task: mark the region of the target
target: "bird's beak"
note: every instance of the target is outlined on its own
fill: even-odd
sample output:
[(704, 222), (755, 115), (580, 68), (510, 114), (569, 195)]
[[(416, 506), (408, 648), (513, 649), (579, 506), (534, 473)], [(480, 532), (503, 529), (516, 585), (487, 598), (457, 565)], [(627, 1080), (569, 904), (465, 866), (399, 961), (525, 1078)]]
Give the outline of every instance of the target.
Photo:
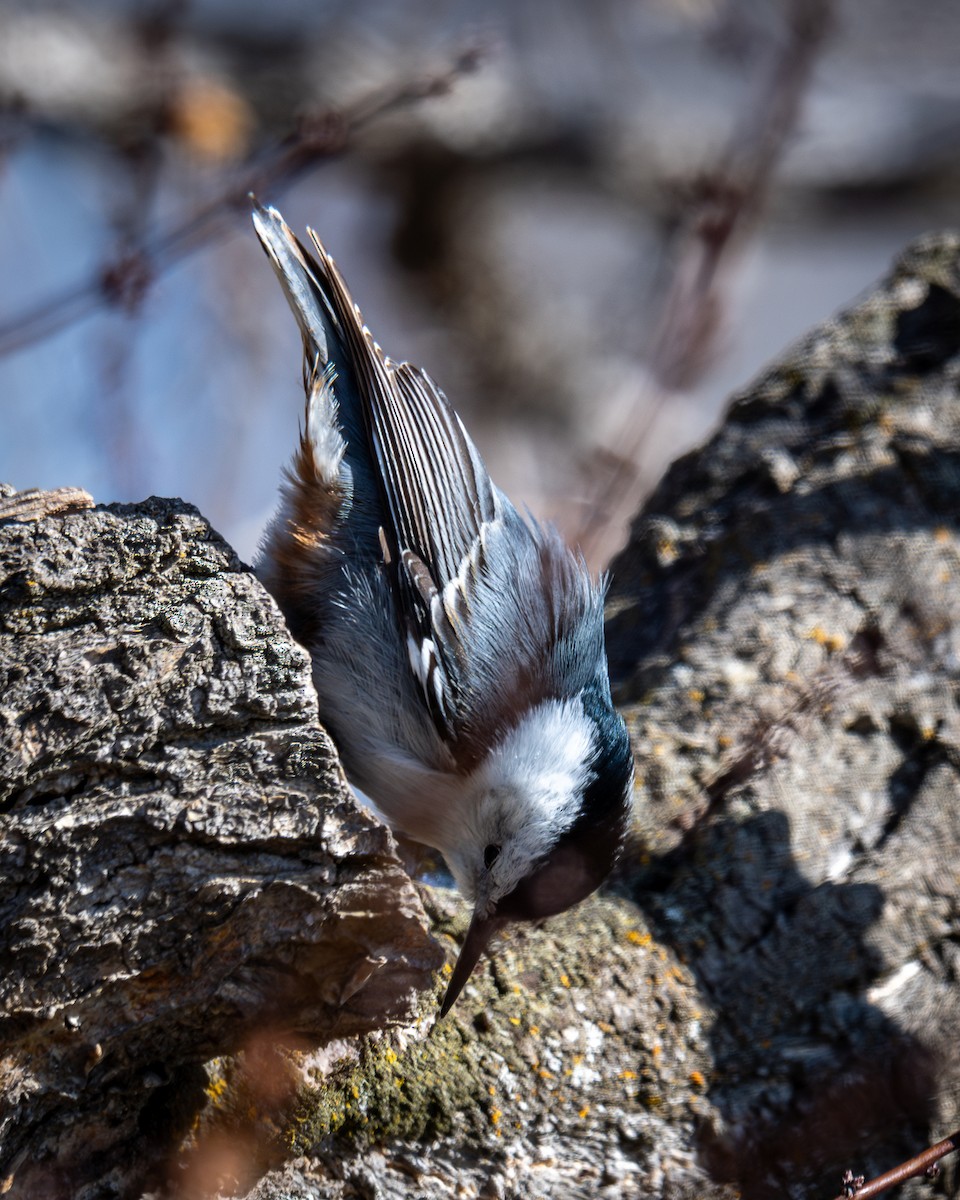
[(476, 911), (473, 916), (440, 1008), (439, 1017), (442, 1018), (447, 1014), (461, 992), (485, 949), (496, 932), (507, 923), (506, 919), (498, 916), (482, 916)]

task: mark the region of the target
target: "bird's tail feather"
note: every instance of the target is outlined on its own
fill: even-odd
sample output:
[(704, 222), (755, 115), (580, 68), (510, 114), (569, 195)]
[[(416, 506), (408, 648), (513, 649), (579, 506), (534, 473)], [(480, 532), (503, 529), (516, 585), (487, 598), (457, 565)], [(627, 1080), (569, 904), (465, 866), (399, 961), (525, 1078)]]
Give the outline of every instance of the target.
[(318, 265), (301, 244), (275, 208), (263, 206), (253, 200), (253, 222), (260, 241), (272, 264), (303, 336), (308, 366), (323, 368), (335, 358), (335, 347), (330, 344), (331, 338), (338, 339), (339, 324), (319, 274)]

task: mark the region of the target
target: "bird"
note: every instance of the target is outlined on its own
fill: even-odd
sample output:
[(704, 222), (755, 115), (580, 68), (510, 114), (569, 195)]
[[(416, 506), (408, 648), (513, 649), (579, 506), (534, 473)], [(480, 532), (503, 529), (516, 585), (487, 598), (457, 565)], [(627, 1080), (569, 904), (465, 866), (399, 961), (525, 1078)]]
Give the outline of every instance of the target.
[(613, 705), (604, 640), (605, 579), (596, 579), (553, 526), (521, 513), (492, 481), (459, 416), (426, 371), (386, 356), (370, 333), (335, 262), (310, 229), (311, 254), (275, 210), (252, 199), (254, 228), (286, 295), (302, 336), (305, 412), (298, 445), (281, 484), (279, 506), (262, 539), (256, 569), (296, 638), (310, 653), (322, 720), (336, 744), (350, 784), (396, 832), (438, 851), (474, 910), (438, 1014), (444, 1018), (497, 933), (512, 922), (537, 922), (566, 910), (598, 889), (617, 863), (630, 823), (634, 762), (626, 726)]

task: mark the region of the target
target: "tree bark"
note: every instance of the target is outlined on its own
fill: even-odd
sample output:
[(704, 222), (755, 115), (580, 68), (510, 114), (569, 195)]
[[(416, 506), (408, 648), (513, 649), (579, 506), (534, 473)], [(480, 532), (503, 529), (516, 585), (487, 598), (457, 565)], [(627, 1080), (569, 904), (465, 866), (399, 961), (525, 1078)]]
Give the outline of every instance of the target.
[(45, 516), (8, 497), (13, 518), (0, 525), (0, 1013), (0, 1186), (11, 1196), (133, 1195), (166, 1163), (205, 1096), (204, 1061), (242, 1048), (266, 1029), (302, 1031), (312, 1045), (407, 1021), (441, 958), (388, 832), (357, 808), (346, 790), (332, 745), (319, 728), (308, 657), (291, 639), (276, 607), (247, 569), (195, 510), (176, 500)]

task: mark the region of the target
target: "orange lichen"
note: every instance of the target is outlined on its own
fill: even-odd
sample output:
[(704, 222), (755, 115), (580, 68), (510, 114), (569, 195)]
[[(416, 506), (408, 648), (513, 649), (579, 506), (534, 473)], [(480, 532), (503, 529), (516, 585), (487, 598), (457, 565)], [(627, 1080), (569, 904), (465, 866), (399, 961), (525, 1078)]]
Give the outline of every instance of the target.
[(813, 640), (819, 645), (823, 646), (828, 652), (835, 652), (843, 649), (845, 644), (845, 640), (843, 636), (839, 634), (831, 634), (825, 631), (821, 626), (817, 625), (812, 628), (806, 636), (809, 640)]

